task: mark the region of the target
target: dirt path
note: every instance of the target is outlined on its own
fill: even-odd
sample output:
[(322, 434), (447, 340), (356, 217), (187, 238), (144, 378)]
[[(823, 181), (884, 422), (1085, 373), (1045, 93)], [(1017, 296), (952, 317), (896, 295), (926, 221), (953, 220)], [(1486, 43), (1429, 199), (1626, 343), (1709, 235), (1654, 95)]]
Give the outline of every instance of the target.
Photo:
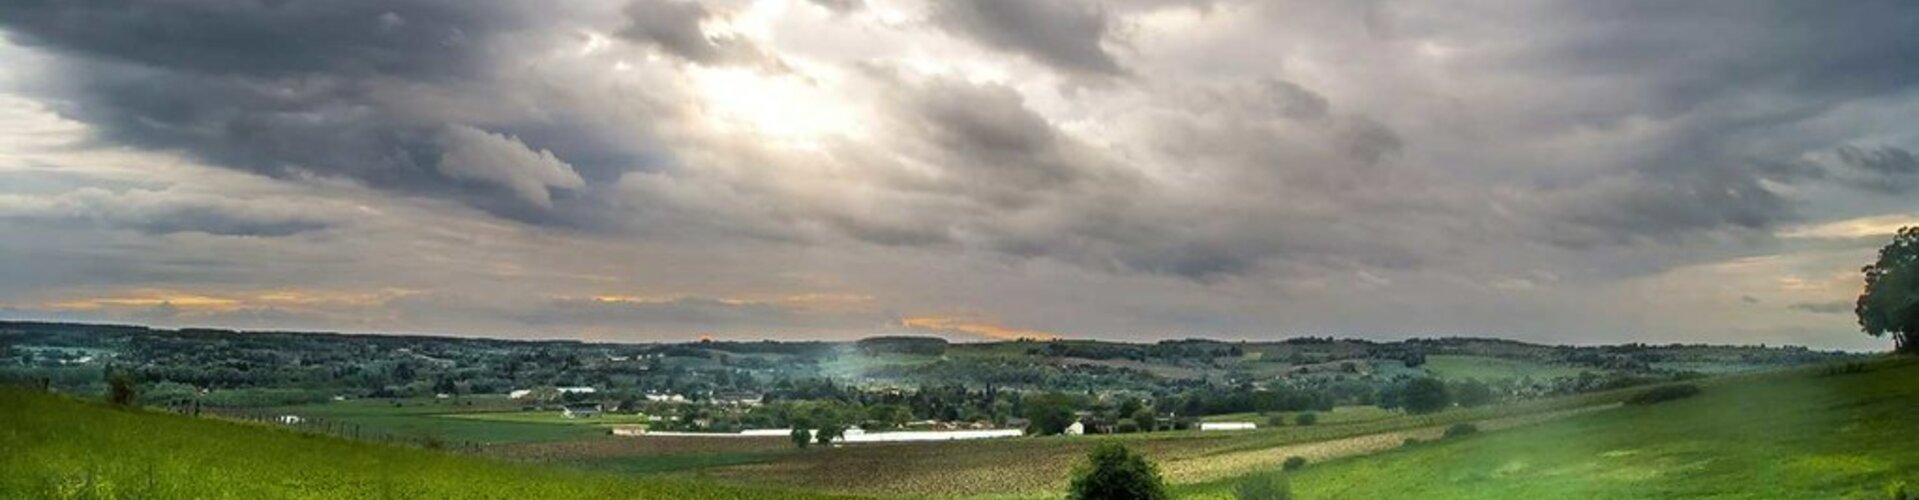
[[(1288, 457), (1301, 456), (1314, 463), (1335, 459), (1375, 453), (1399, 447), (1408, 439), (1433, 440), (1442, 436), (1447, 426), (1433, 426), (1255, 450), (1181, 458), (1161, 464), (1162, 470), (1170, 482), (1181, 483), (1201, 482), (1235, 476), (1262, 469), (1275, 467)], [(1608, 404), (1518, 416), (1481, 420), (1472, 422), (1484, 432), (1535, 424), (1577, 415), (1616, 408), (1619, 404)]]

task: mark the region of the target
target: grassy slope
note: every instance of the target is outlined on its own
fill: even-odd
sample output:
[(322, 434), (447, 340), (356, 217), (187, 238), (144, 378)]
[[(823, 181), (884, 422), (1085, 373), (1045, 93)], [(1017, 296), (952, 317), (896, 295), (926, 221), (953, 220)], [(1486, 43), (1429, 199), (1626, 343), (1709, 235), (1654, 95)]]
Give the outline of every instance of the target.
[(634, 479), (509, 464), (422, 450), (376, 445), (292, 432), (269, 427), (144, 412), (118, 410), (62, 397), (0, 387), (0, 490), (0, 498), (591, 498), (807, 498), (808, 494), (786, 491), (753, 490), (672, 479)]
[[(1919, 420), (1912, 411), (1919, 406), (1919, 360), (1882, 362), (1871, 373), (1830, 376), (1808, 370), (1728, 379), (1707, 384), (1705, 393), (1696, 398), (1643, 407), (1628, 407), (1526, 428), (1485, 434), (1310, 467), (1292, 479), (1298, 499), (1391, 498), (1414, 492), (1427, 499), (1513, 498), (1883, 498), (1885, 485), (1897, 481), (1919, 484)], [(1231, 499), (1232, 480), (1183, 487), (1182, 496)]]

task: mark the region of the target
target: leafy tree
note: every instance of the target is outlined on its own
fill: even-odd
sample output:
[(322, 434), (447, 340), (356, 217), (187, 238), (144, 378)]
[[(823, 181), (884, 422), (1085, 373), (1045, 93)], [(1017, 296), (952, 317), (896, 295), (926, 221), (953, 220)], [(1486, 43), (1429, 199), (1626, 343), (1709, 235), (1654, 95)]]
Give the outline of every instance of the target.
[(1451, 391), (1454, 400), (1462, 406), (1469, 407), (1477, 407), (1491, 403), (1494, 399), (1494, 393), (1489, 385), (1477, 380), (1470, 379), (1453, 385)]
[(1072, 396), (1055, 393), (1029, 396), (1022, 403), (1025, 416), (1030, 421), (1029, 434), (1046, 435), (1060, 434), (1076, 420), (1075, 409), (1078, 405)]
[(1072, 500), (1162, 500), (1171, 498), (1156, 466), (1144, 457), (1117, 443), (1104, 443), (1092, 450), (1086, 463), (1076, 467), (1069, 488), (1068, 498)]
[(137, 383), (132, 376), (124, 371), (108, 368), (107, 382), (109, 386), (107, 396), (108, 402), (116, 406), (131, 406), (135, 403), (138, 393)]
[(829, 423), (821, 426), (817, 431), (814, 437), (819, 444), (824, 445), (830, 445), (833, 440), (843, 437), (846, 430), (846, 426), (838, 423)]
[(803, 427), (796, 426), (792, 430), (789, 437), (796, 447), (803, 449), (808, 447), (811, 441), (812, 435), (810, 431)]
[(1157, 416), (1151, 408), (1141, 408), (1133, 413), (1131, 418), (1137, 423), (1142, 430), (1149, 432), (1156, 431), (1159, 423)]
[(1235, 488), (1235, 499), (1240, 500), (1292, 500), (1292, 496), (1289, 482), (1282, 476), (1278, 474), (1267, 473), (1253, 475), (1240, 482)]
[(1409, 381), (1402, 387), (1399, 402), (1407, 412), (1417, 414), (1433, 413), (1445, 409), (1451, 402), (1445, 383), (1436, 378), (1424, 377)]
[(1919, 353), (1914, 337), (1919, 334), (1919, 227), (1905, 227), (1900, 230), (1889, 244), (1880, 250), (1877, 262), (1862, 268), (1866, 287), (1857, 300), (1855, 311), (1863, 331), (1873, 337), (1892, 336), (1896, 352), (1910, 354)]

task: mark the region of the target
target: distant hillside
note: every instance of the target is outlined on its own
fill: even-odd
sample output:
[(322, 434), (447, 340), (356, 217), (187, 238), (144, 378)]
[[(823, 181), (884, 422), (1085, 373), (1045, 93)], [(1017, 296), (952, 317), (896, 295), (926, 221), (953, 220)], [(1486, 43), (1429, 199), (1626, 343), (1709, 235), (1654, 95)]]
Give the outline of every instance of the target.
[(12, 387), (0, 386), (0, 498), (301, 498), (324, 499), (349, 498), (574, 499), (641, 498), (678, 499), (826, 498), (808, 493), (749, 489), (662, 478), (633, 479), (498, 463), (430, 451), (377, 445), (303, 434), (269, 427), (112, 408)]

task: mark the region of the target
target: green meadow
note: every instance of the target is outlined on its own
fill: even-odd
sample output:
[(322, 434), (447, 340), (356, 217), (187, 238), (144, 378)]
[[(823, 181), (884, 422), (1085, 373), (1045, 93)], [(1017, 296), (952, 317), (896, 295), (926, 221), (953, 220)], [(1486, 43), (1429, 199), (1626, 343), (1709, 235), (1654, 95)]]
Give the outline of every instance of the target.
[(732, 498), (752, 499), (824, 498), (805, 492), (741, 488), (683, 479), (583, 472), (491, 461), (479, 458), (410, 448), (358, 442), (261, 425), (122, 409), (19, 389), (0, 387), (0, 492), (0, 498), (162, 499), (239, 498), (337, 499), (342, 498), (575, 499), (634, 498), (681, 499)]
[[(1830, 374), (1819, 369), (1717, 379), (1702, 383), (1705, 392), (1692, 398), (1643, 406), (1628, 406), (1533, 426), (1407, 446), (1390, 452), (1312, 465), (1290, 477), (1297, 499), (1365, 499), (1415, 496), (1430, 499), (1522, 498), (1537, 499), (1738, 498), (1887, 498), (1886, 487), (1898, 482), (1919, 485), (1919, 365), (1919, 360), (1878, 361), (1867, 372)], [(1231, 498), (1236, 478), (1181, 487), (1182, 497)]]
[(405, 441), (433, 441), (482, 445), (569, 440), (607, 434), (611, 425), (638, 424), (638, 417), (629, 414), (586, 419), (566, 419), (556, 410), (521, 412), (507, 407), (502, 398), (476, 398), (474, 406), (464, 406), (458, 401), (414, 398), (401, 400), (365, 399), (273, 408), (257, 412), (266, 415), (298, 415), (317, 425), (322, 421), (351, 426), (341, 434)]

